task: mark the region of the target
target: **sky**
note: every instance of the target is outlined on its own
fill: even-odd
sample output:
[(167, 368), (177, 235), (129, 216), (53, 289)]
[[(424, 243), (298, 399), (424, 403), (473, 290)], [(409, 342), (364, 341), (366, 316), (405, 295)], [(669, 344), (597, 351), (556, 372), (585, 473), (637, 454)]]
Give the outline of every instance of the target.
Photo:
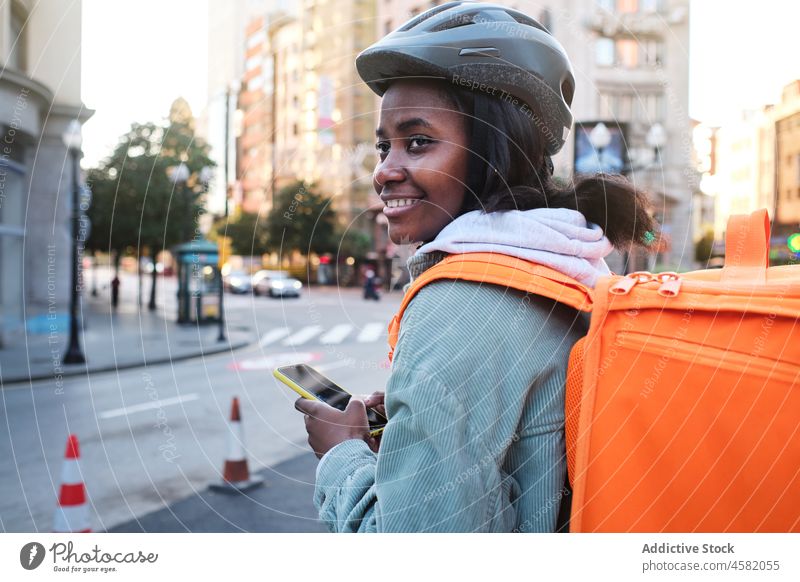
[(119, 137), (129, 129), (132, 122), (158, 121), (165, 118), (174, 99), (182, 95), (188, 102), (196, 116), (204, 109), (207, 95), (207, 0), (83, 0), (82, 41), (82, 98), (87, 107), (95, 109), (95, 114), (84, 126), (84, 167), (91, 167), (111, 152)]
[[(179, 96), (185, 97), (197, 116), (205, 106), (207, 88), (207, 5), (209, 0), (83, 0), (82, 90), (84, 103), (97, 111), (84, 127), (84, 167), (91, 167), (107, 154), (133, 121), (145, 122), (165, 118), (172, 100)], [(782, 86), (800, 77), (800, 61), (796, 38), (797, 24), (800, 20), (800, 3), (793, 0), (692, 0), (690, 16), (690, 94), (689, 113), (692, 118), (716, 125), (737, 117), (742, 109), (758, 107), (779, 100)]]

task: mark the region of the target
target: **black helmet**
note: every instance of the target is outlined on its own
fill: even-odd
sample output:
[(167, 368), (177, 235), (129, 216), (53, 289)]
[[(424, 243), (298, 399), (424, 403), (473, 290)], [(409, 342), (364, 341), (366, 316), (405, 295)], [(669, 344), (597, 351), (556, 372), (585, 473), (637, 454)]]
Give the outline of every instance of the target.
[(444, 79), (465, 87), (498, 89), (517, 98), (529, 107), (544, 139), (547, 154), (553, 155), (561, 149), (570, 130), (573, 118), (570, 110), (575, 84), (570, 62), (561, 44), (537, 21), (520, 12), (501, 5), (474, 2), (454, 1), (432, 8), (415, 17), (362, 52), (356, 59), (356, 67), (359, 74), (375, 93), (382, 96), (392, 81), (405, 77), (427, 77)]

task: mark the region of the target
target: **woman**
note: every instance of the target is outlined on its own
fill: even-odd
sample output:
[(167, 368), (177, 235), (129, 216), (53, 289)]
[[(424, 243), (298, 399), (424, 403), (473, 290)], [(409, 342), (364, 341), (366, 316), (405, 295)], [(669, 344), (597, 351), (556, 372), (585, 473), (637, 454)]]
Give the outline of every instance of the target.
[[(405, 310), (386, 390), (363, 401), (354, 398), (344, 413), (312, 401), (297, 400), (296, 407), (305, 413), (310, 445), (320, 458), (314, 501), (331, 531), (555, 531), (565, 491), (564, 390), (566, 363), (572, 344), (587, 332), (587, 321), (578, 311), (555, 301), (504, 287), (455, 279), (435, 281), (421, 289)], [(569, 108), (574, 85), (570, 64), (561, 46), (535, 20), (503, 6), (454, 2), (426, 11), (363, 52), (356, 61), (360, 76), (383, 98), (377, 131), (379, 160), (374, 173), (374, 187), (384, 202), (391, 240), (398, 244), (423, 243), (407, 264), (413, 279), (449, 254), (482, 251), (506, 254), (551, 267), (588, 286), (609, 272), (603, 259), (615, 245), (622, 249), (655, 229), (643, 196), (622, 179), (600, 175), (580, 180), (567, 189), (553, 182), (551, 156), (562, 147), (572, 120)], [(368, 437), (365, 406), (384, 406), (389, 420), (380, 443)]]

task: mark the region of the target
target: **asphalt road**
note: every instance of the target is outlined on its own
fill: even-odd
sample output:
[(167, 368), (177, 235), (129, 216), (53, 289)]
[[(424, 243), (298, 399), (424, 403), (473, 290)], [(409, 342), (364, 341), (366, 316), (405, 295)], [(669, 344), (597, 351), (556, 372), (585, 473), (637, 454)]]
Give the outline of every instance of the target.
[[(312, 514), (310, 494), (314, 463), (306, 443), (302, 420), (293, 408), (294, 394), (271, 377), (272, 368), (282, 363), (310, 362), (353, 393), (366, 393), (382, 388), (387, 380), (385, 326), (400, 301), (399, 293), (384, 297), (380, 303), (364, 301), (357, 290), (327, 289), (308, 289), (302, 298), (281, 300), (247, 296), (226, 296), (226, 315), (230, 325), (251, 325), (260, 339), (248, 348), (204, 358), (65, 380), (62, 392), (47, 381), (0, 391), (4, 437), (0, 439), (0, 530), (10, 532), (50, 531), (60, 484), (60, 474), (67, 434), (77, 434), (81, 447), (81, 469), (88, 494), (92, 528), (97, 531), (121, 527), (128, 532), (139, 529), (126, 525), (154, 512), (177, 515), (173, 508), (192, 496), (205, 506), (207, 514), (184, 512), (184, 522), (173, 520), (170, 531), (254, 530), (236, 524), (236, 515), (253, 517), (252, 511), (241, 508), (220, 521), (206, 490), (209, 483), (219, 482), (228, 446), (228, 422), (232, 397), (240, 397), (245, 441), (251, 472), (261, 471), (269, 483), (258, 504), (279, 526), (285, 516), (288, 531), (301, 530)], [(224, 524), (215, 529), (213, 518)], [(195, 527), (184, 527), (188, 519)]]

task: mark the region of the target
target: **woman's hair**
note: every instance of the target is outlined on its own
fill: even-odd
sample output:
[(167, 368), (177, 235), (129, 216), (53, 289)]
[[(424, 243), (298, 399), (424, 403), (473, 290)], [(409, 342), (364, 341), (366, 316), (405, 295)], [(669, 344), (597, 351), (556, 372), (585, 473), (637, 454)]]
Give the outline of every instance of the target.
[[(575, 177), (572, 184), (560, 187), (551, 174), (551, 163), (545, 152), (543, 135), (537, 127), (535, 111), (499, 98), (448, 84), (442, 86), (442, 95), (467, 118), (467, 133), (474, 141), (477, 129), (480, 143), (469, 143), (471, 173), (461, 212), (481, 210), (487, 213), (506, 210), (526, 210), (545, 207), (574, 209), (582, 213), (587, 220), (600, 226), (612, 244), (618, 248), (627, 247), (630, 243), (645, 246), (659, 236), (657, 223), (648, 212), (650, 204), (647, 194), (636, 188), (623, 176), (600, 173)], [(480, 123), (484, 128), (474, 128)], [(480, 119), (474, 115), (478, 110)]]

